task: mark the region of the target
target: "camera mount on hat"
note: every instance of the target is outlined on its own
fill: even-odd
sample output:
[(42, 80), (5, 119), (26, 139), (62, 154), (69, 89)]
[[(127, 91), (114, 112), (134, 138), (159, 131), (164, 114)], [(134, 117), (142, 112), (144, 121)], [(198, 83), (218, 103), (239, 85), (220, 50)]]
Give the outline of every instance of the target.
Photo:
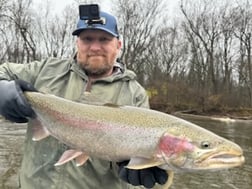
[(84, 20), (87, 24), (91, 26), (93, 24), (104, 24), (102, 25), (106, 24), (106, 20), (105, 19), (100, 17), (99, 5), (95, 4), (91, 4), (87, 5), (79, 5), (79, 15), (81, 20)]
[(114, 16), (110, 14), (99, 10), (99, 6), (96, 4), (90, 4), (86, 5), (79, 5), (79, 15), (80, 19), (78, 20), (77, 27), (73, 32), (72, 35), (76, 35), (79, 36), (79, 34), (83, 31), (88, 29), (97, 30), (101, 30), (110, 34), (118, 38), (119, 36), (117, 25), (117, 21), (115, 17)]

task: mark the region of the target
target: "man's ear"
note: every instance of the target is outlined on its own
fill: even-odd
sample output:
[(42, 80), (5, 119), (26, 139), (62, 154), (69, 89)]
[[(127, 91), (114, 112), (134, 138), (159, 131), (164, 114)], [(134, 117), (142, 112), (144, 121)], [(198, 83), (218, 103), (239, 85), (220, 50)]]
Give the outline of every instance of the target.
[(122, 41), (120, 40), (118, 40), (117, 47), (117, 49), (121, 49), (122, 45)]

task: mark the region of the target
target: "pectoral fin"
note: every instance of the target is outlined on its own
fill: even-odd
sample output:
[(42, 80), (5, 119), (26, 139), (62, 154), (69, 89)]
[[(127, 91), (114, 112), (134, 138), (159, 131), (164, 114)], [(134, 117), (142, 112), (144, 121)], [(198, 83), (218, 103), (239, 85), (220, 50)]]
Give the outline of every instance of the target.
[(149, 159), (134, 157), (135, 158), (131, 158), (127, 166), (126, 167), (126, 168), (131, 169), (142, 169), (151, 167), (158, 166), (163, 164), (164, 163), (154, 159)]
[(174, 172), (167, 170), (168, 178), (167, 182), (163, 185), (163, 189), (170, 189), (168, 188), (172, 185), (174, 176)]
[(74, 159), (76, 159), (76, 165), (79, 166), (83, 164), (87, 161), (88, 157), (89, 156), (87, 156), (81, 151), (74, 150), (70, 149), (70, 150), (65, 151), (60, 158), (57, 163), (53, 164), (56, 166), (62, 165)]
[[(135, 158), (131, 158), (126, 168), (131, 169), (143, 169), (156, 166), (159, 166), (163, 164), (163, 162), (153, 159), (149, 159), (134, 157)], [(173, 182), (174, 173), (172, 171), (168, 170), (167, 169), (168, 178), (167, 182), (163, 185), (162, 186), (163, 189), (169, 189)]]

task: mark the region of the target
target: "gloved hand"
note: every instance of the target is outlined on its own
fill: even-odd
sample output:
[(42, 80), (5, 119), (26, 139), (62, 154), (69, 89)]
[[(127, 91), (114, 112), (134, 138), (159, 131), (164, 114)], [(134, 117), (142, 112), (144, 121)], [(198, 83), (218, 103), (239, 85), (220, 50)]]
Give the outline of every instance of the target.
[(166, 171), (157, 167), (153, 167), (139, 170), (128, 169), (123, 166), (126, 166), (128, 163), (128, 161), (122, 161), (124, 162), (117, 163), (119, 167), (119, 177), (126, 182), (127, 182), (135, 186), (143, 185), (143, 186), (147, 188), (151, 188), (157, 183), (162, 185), (165, 184), (168, 178), (168, 175)]
[(1, 114), (7, 119), (13, 122), (22, 123), (24, 123), (28, 121), (27, 117), (33, 117), (35, 116), (35, 112), (33, 111), (31, 107), (28, 103), (23, 93), (25, 91), (37, 91), (31, 84), (26, 82), (27, 81), (19, 80), (15, 80), (10, 81), (4, 80), (0, 80), (0, 114)]

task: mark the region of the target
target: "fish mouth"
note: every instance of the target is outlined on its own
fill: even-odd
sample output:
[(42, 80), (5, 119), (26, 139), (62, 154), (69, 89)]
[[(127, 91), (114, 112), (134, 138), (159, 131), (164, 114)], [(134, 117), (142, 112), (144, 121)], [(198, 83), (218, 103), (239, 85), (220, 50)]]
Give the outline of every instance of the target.
[(231, 152), (220, 152), (209, 154), (203, 155), (205, 156), (194, 162), (198, 165), (198, 166), (204, 169), (205, 166), (205, 169), (212, 169), (229, 168), (238, 166), (242, 165), (245, 161), (245, 159), (242, 153), (239, 153), (235, 151)]

